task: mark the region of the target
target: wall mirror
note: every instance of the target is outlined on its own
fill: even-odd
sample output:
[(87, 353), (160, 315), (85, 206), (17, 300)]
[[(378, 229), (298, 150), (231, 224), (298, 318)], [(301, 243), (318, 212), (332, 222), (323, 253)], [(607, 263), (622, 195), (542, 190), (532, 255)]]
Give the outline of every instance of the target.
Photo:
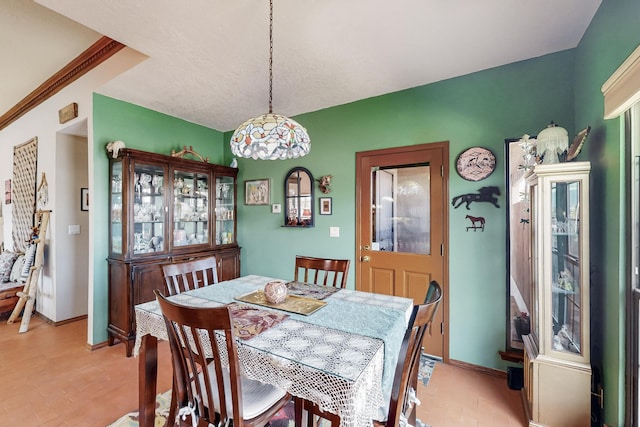
[(301, 167), (295, 167), (288, 172), (285, 178), (284, 185), (285, 202), (284, 217), (284, 226), (295, 227), (310, 227), (314, 225), (314, 181), (311, 172), (305, 168)]
[(525, 177), (527, 170), (526, 164), (532, 164), (531, 159), (527, 159), (520, 139), (511, 138), (505, 140), (507, 220), (507, 246), (506, 309), (506, 351), (519, 351), (524, 348), (522, 336), (528, 334), (530, 329), (531, 277), (530, 242), (531, 238), (530, 207)]

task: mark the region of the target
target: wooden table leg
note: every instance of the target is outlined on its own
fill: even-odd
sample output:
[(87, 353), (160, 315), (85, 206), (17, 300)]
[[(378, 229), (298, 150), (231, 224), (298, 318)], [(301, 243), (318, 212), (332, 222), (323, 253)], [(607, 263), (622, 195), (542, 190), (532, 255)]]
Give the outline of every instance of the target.
[(157, 338), (150, 335), (146, 335), (142, 337), (142, 343), (139, 356), (139, 427), (154, 427), (155, 419), (155, 402), (157, 383)]

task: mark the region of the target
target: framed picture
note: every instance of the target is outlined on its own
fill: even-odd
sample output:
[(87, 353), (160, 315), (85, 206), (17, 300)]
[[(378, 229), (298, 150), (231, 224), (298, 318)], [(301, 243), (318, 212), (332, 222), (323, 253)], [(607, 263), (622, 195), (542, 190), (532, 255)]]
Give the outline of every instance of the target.
[(330, 197), (321, 197), (320, 199), (319, 197), (320, 211), (320, 215), (331, 215), (332, 213), (332, 198)]
[(11, 191), (11, 179), (9, 179), (5, 181), (5, 204), (11, 204), (12, 200), (11, 201), (12, 196)]
[(81, 211), (88, 211), (89, 209), (89, 195), (88, 188), (81, 188)]
[(270, 183), (269, 179), (258, 179), (254, 180), (245, 180), (245, 205), (270, 205)]

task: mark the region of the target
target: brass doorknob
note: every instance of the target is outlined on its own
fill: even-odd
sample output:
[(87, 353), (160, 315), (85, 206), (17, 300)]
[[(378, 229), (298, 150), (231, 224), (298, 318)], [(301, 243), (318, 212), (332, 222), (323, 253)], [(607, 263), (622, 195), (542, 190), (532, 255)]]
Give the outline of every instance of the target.
[(366, 245), (362, 246), (362, 248), (364, 251), (368, 251), (370, 250), (370, 246), (369, 245)]
[(362, 258), (361, 256), (361, 261), (364, 262), (368, 262), (370, 261), (370, 257), (368, 256), (363, 256)]

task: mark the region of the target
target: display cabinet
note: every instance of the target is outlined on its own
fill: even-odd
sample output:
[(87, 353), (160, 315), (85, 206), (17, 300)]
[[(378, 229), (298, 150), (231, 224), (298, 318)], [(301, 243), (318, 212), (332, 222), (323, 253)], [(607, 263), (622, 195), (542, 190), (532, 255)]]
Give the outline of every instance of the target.
[(237, 278), (240, 272), (240, 249), (236, 240), (236, 211), (237, 169), (209, 163), (205, 160), (189, 159), (175, 155), (171, 156), (123, 148), (115, 159), (110, 157), (110, 205), (108, 271), (109, 291), (108, 333), (110, 346), (117, 341), (125, 342), (127, 355), (131, 355), (135, 337), (135, 324), (134, 305), (154, 299), (153, 289), (164, 289), (161, 265), (215, 255), (217, 259), (219, 281)]
[(582, 427), (590, 425), (591, 403), (591, 393), (589, 287), (589, 180), (590, 164), (586, 162), (537, 165), (527, 176), (531, 213), (532, 304), (530, 316), (530, 334), (524, 336), (524, 377), (523, 399), (530, 426), (545, 426)]

